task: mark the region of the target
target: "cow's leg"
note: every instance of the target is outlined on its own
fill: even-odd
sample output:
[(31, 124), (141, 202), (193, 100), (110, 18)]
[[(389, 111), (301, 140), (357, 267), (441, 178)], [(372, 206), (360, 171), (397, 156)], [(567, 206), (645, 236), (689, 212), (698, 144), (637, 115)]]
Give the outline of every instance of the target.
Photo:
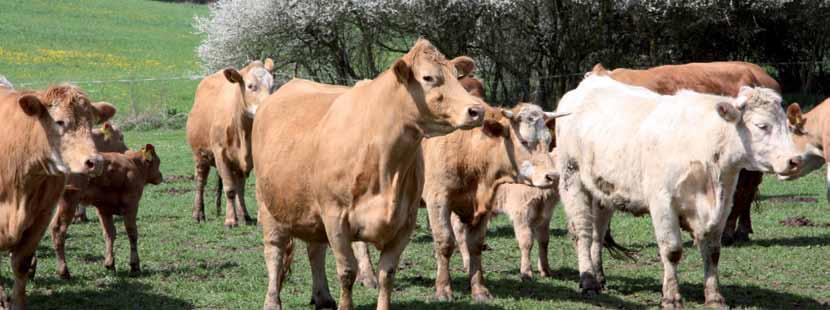
[(459, 252), (461, 256), (464, 270), (469, 270), (469, 252), (467, 246), (467, 225), (463, 224), (460, 219), (454, 212), (450, 214), (451, 219), (451, 223), (453, 230), (453, 235), (456, 241), (458, 248)]
[(58, 275), (63, 279), (70, 279), (71, 276), (66, 265), (65, 254), (65, 244), (68, 228), (72, 222), (75, 212), (75, 200), (70, 197), (75, 195), (66, 191), (60, 198), (56, 212), (52, 220), (51, 227), (51, 236), (58, 261), (57, 265)]
[(565, 213), (568, 219), (568, 228), (570, 232), (575, 239), (575, 248), (578, 259), (578, 267), (580, 274), (580, 284), (583, 294), (592, 295), (600, 291), (601, 287), (596, 278), (591, 257), (591, 252), (593, 228), (591, 205), (591, 198), (582, 188), (579, 178), (578, 166), (574, 159), (568, 162), (561, 179), (559, 187)]
[(708, 307), (726, 308), (725, 300), (721, 294), (719, 289), (718, 268), (721, 246), (720, 231), (715, 231), (703, 236), (698, 243), (698, 246), (702, 256), (704, 265), (704, 282), (705, 304)]
[(606, 283), (604, 272), (602, 255), (604, 239), (607, 232), (614, 212), (612, 208), (603, 206), (599, 204), (595, 200), (595, 206), (593, 207), (594, 215), (594, 223), (593, 240), (591, 250), (591, 255), (593, 266), (593, 268), (597, 273), (596, 277), (602, 287), (604, 287)]
[(325, 265), (325, 259), (327, 244), (325, 243), (309, 242), (307, 248), (308, 256), (311, 267), (312, 277), (312, 291), (311, 304), (315, 305), (315, 309), (332, 309), (336, 307), (336, 304), (329, 290), (326, 274)]
[(532, 279), (531, 254), (533, 243), (533, 231), (529, 220), (528, 209), (533, 206), (520, 206), (517, 208), (510, 208), (513, 209), (520, 209), (518, 210), (513, 210), (510, 215), (513, 226), (514, 234), (520, 250), (520, 274), (522, 282)]
[[(293, 242), (291, 237), (278, 231), (276, 228), (277, 224), (276, 220), (266, 212), (259, 212), (264, 216), (259, 220), (262, 224), (263, 233), (264, 257), (268, 273), (268, 287), (263, 308), (265, 310), (278, 310), (282, 309), (280, 293), (288, 268), (293, 256)], [(320, 268), (312, 266), (312, 272), (314, 272), (314, 268)], [(260, 208), (266, 208), (262, 204)], [(323, 257), (325, 249), (323, 247)]]
[(130, 276), (136, 276), (140, 274), (140, 262), (138, 252), (138, 247), (137, 242), (138, 242), (137, 219), (138, 203), (135, 203), (135, 205), (127, 207), (128, 212), (125, 212), (123, 220), (124, 220), (125, 229), (127, 233), (130, 245)]
[[(0, 309), (10, 309), (11, 307), (11, 301), (9, 297), (6, 293), (5, 290), (5, 285), (2, 283), (4, 282), (1, 277), (0, 280)], [(0, 262), (2, 262), (2, 259), (4, 255), (0, 255)]]
[(377, 310), (386, 310), (390, 309), (390, 304), (391, 294), (394, 283), (394, 279), (399, 263), (400, 257), (410, 240), (410, 237), (416, 226), (416, 222), (417, 208), (411, 215), (404, 227), (401, 228), (393, 240), (386, 244), (380, 254), (378, 269), (378, 277), (379, 293), (377, 303)]
[(194, 203), (192, 214), (193, 219), (197, 222), (203, 222), (206, 220), (204, 210), (204, 191), (211, 166), (207, 163), (203, 162), (198, 156), (196, 159), (194, 178), (195, 178), (196, 188)]
[[(729, 246), (733, 244), (736, 240), (735, 236), (738, 217), (740, 207), (740, 200), (737, 196), (734, 202), (736, 202), (731, 211), (726, 221), (725, 227), (722, 236), (722, 244)], [(738, 185), (737, 189), (741, 189), (740, 185)], [(737, 190), (735, 195), (738, 196)]]
[(348, 225), (342, 217), (338, 214), (326, 214), (322, 216), (327, 236), (335, 258), (337, 272), (341, 289), (338, 309), (344, 310), (353, 308), (352, 292), (357, 273), (357, 261), (351, 246), (352, 242), (349, 232)]
[(482, 264), (482, 254), (484, 247), (488, 221), (488, 216), (483, 216), (476, 225), (467, 225), (466, 236), (466, 243), (470, 258), (468, 273), (469, 272), (471, 288), (473, 299), (478, 302), (492, 300), (492, 296), (486, 286), (484, 272)]
[(215, 203), (216, 215), (217, 217), (221, 216), (222, 202), (223, 184), (223, 180), (217, 169), (216, 176), (217, 183), (216, 181), (215, 199)]
[(429, 225), (432, 230), (434, 250), (437, 265), (435, 289), (435, 298), (440, 301), (447, 301), (452, 300), (452, 292), (449, 265), (450, 260), (455, 248), (455, 242), (453, 234), (453, 228), (451, 224), (451, 213), (448, 207), (445, 203), (437, 203), (433, 201), (426, 202), (429, 220)]
[(352, 243), (352, 247), (358, 261), (358, 270), (357, 281), (361, 283), (364, 287), (377, 288), (377, 279), (372, 265), (371, 258), (367, 244), (364, 242), (356, 241)]
[[(747, 184), (745, 189), (740, 198), (743, 200), (739, 203), (744, 206), (738, 214), (738, 226), (735, 233), (735, 237), (737, 241), (749, 241), (749, 234), (753, 233), (751, 221), (751, 208), (763, 179), (763, 174), (760, 172), (742, 170), (738, 180), (739, 184), (737, 188), (741, 190), (740, 183), (746, 174)], [(735, 201), (733, 205), (738, 206), (739, 202)], [(733, 213), (735, 212), (735, 208), (733, 208)]]
[(35, 220), (28, 229), (24, 231), (20, 237), (19, 242), (11, 253), (11, 260), (15, 281), (12, 296), (12, 309), (26, 309), (26, 286), (32, 267), (35, 252), (40, 241), (43, 237), (52, 219), (52, 208), (49, 208), (42, 213), (38, 214), (33, 214)]
[(534, 239), (536, 239), (538, 243), (538, 256), (537, 268), (541, 277), (548, 277), (552, 276), (552, 271), (550, 267), (548, 256), (550, 233), (550, 224), (552, 217), (554, 208), (556, 201), (550, 201), (546, 200), (542, 202), (543, 206), (541, 223), (537, 226), (533, 228), (534, 232)]
[(245, 225), (251, 225), (255, 224), (248, 212), (245, 202), (245, 185), (246, 179), (243, 173), (237, 172), (234, 181), (236, 184), (237, 193), (236, 200), (236, 209), (237, 221), (240, 221), (244, 219)]
[(237, 219), (242, 217), (242, 215), (237, 213), (236, 202), (237, 196), (239, 193), (238, 185), (240, 184), (237, 179), (237, 175), (233, 169), (228, 164), (227, 159), (223, 156), (216, 156), (215, 161), (216, 168), (223, 180), (223, 190), (225, 194), (226, 204), (226, 213), (224, 222), (224, 226), (228, 228), (237, 227), (238, 223)]
[(105, 257), (104, 264), (105, 268), (115, 272), (114, 256), (113, 253), (113, 245), (116, 238), (116, 234), (115, 227), (112, 214), (102, 212), (102, 208), (98, 208), (98, 214), (100, 223), (102, 227), (103, 233), (105, 240)]
[(88, 218), (86, 212), (86, 207), (82, 206), (78, 206), (75, 211), (73, 219), (73, 223), (84, 223), (88, 222)]
[(662, 294), (663, 294), (661, 303), (664, 308), (682, 308), (682, 299), (679, 290), (677, 274), (677, 266), (682, 257), (682, 244), (678, 213), (671, 206), (670, 199), (661, 197), (652, 200), (649, 205), (657, 242), (664, 268), (664, 272)]

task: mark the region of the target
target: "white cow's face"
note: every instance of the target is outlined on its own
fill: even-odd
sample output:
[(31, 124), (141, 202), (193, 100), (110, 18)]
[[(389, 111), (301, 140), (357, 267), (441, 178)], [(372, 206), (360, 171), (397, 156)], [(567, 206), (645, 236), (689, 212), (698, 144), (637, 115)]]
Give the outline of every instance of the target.
[(781, 176), (788, 176), (798, 174), (803, 165), (803, 159), (792, 139), (786, 115), (781, 107), (781, 97), (772, 90), (764, 88), (757, 88), (743, 87), (734, 103), (736, 108), (742, 112), (741, 121), (739, 128), (748, 132), (748, 143), (747, 147), (751, 168), (766, 172), (773, 172)]
[(246, 67), (239, 71), (232, 68), (225, 69), (224, 73), (226, 77), (230, 82), (239, 84), (242, 89), (246, 115), (253, 118), (257, 110), (260, 103), (264, 102), (267, 97), (274, 91), (274, 80), (272, 74), (273, 66), (273, 62), (269, 57), (265, 62), (255, 61), (249, 63)]
[(509, 138), (511, 139), (512, 150), (518, 169), (518, 178), (520, 182), (539, 187), (552, 187), (558, 179), (554, 164), (549, 153), (552, 141), (551, 129), (553, 125), (553, 118), (548, 116), (540, 107), (532, 104), (520, 103), (511, 111), (503, 111), (504, 116), (510, 120)]

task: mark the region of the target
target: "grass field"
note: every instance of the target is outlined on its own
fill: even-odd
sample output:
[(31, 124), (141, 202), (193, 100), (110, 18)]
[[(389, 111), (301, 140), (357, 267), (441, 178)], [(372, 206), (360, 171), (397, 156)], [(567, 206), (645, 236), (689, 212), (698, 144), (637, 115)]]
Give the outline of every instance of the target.
[[(104, 243), (95, 215), (92, 223), (71, 226), (67, 246), (67, 261), (74, 278), (66, 282), (57, 277), (50, 236), (45, 237), (38, 251), (39, 262), (38, 277), (28, 286), (31, 309), (261, 309), (266, 287), (266, 272), (262, 256), (261, 233), (254, 225), (229, 230), (222, 227), (222, 219), (209, 210), (207, 223), (199, 225), (190, 219), (193, 195), (192, 163), (183, 130), (127, 131), (126, 140), (132, 148), (153, 142), (161, 157), (166, 183), (146, 189), (139, 216), (139, 243), (143, 272), (138, 278), (127, 277), (129, 245), (121, 222), (117, 221), (116, 272), (112, 273), (102, 267)], [(99, 0), (91, 1), (5, 1), (0, 12), (0, 72), (19, 85), (37, 88), (48, 82), (179, 76), (200, 72), (194, 51), (199, 39), (190, 26), (193, 14), (206, 14), (206, 7), (148, 1)], [(490, 249), (483, 255), (489, 288), (496, 298), (487, 304), (472, 303), (458, 254), (454, 258), (452, 268), (456, 302), (445, 303), (432, 302), (435, 264), (424, 211), (419, 214), (419, 225), (402, 260), (392, 304), (397, 308), (516, 309), (650, 308), (659, 305), (662, 272), (649, 219), (618, 214), (612, 228), (619, 243), (641, 249), (636, 263), (607, 259), (608, 290), (590, 301), (579, 295), (575, 257), (569, 237), (565, 233), (563, 212), (557, 208), (551, 230), (551, 261), (555, 277), (522, 283), (518, 275), (519, 251), (505, 216), (494, 221), (487, 236)], [(740, 308), (781, 309), (813, 309), (830, 308), (830, 222), (823, 175), (820, 171), (800, 180), (786, 183), (769, 178), (763, 183), (761, 200), (753, 210), (754, 233), (752, 242), (723, 249), (720, 268), (722, 291), (729, 305)], [(124, 113), (130, 111), (131, 101), (148, 109), (188, 111), (196, 81), (168, 81), (125, 85), (121, 83), (81, 84), (94, 99), (114, 102)], [(680, 271), (681, 288), (687, 307), (696, 308), (703, 304), (702, 261), (687, 235)], [(300, 246), (282, 297), (287, 309), (309, 308), (310, 274), (304, 248)], [(377, 291), (357, 286), (355, 300), (359, 309), (372, 309)], [(788, 227), (778, 221), (802, 215), (816, 223), (812, 226)], [(330, 255), (328, 261), (330, 286), (335, 297), (339, 291)], [(0, 268), (7, 288), (12, 283), (6, 259)], [(249, 180), (248, 200), (250, 208), (255, 208), (253, 178)], [(215, 187), (212, 175), (209, 188)]]

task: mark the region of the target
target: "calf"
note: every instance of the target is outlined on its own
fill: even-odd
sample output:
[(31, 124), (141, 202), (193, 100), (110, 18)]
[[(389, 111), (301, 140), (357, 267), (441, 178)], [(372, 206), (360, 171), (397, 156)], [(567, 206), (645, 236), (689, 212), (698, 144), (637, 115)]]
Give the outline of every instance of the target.
[[(123, 134), (119, 128), (106, 121), (100, 128), (93, 129), (92, 136), (97, 152), (110, 152), (123, 153), (127, 151), (128, 149), (124, 141)], [(86, 213), (86, 209), (83, 205), (79, 205), (76, 210), (73, 221), (75, 223), (87, 222), (88, 220)]]
[(69, 183), (81, 185), (63, 196), (51, 224), (51, 234), (58, 261), (58, 275), (64, 279), (69, 279), (70, 275), (65, 259), (65, 241), (68, 228), (71, 223), (78, 203), (85, 203), (96, 207), (105, 238), (106, 247), (104, 265), (107, 269), (115, 270), (113, 251), (113, 245), (115, 238), (115, 227), (113, 221), (113, 215), (120, 215), (124, 217), (124, 223), (130, 244), (130, 275), (137, 275), (140, 271), (140, 264), (137, 249), (138, 236), (136, 219), (140, 200), (146, 184), (159, 185), (162, 181), (162, 175), (159, 169), (160, 161), (152, 144), (148, 144), (139, 151), (128, 151), (124, 154), (118, 153), (102, 153), (104, 171), (102, 175)]
[(90, 133), (93, 123), (106, 121), (116, 113), (114, 106), (104, 103), (92, 103), (81, 89), (71, 85), (58, 85), (39, 92), (12, 90), (0, 87), (0, 132), (3, 136), (0, 140), (0, 181), (0, 250), (11, 252), (11, 262), (14, 279), (13, 299), (9, 301), (0, 280), (0, 308), (22, 309), (26, 307), (26, 295), (25, 288), (35, 249), (43, 236), (66, 183), (69, 174), (75, 174), (95, 176), (101, 173), (102, 158), (95, 149)]
[[(251, 130), (254, 117), (259, 106), (273, 91), (274, 83), (271, 73), (273, 69), (273, 61), (269, 58), (265, 62), (253, 61), (241, 70), (228, 68), (204, 78), (197, 88), (193, 106), (187, 121), (187, 140), (190, 145), (194, 157), (196, 190), (192, 216), (198, 222), (205, 222), (204, 203), (204, 190), (211, 167), (215, 165), (220, 177), (220, 183), (226, 197), (226, 214), (224, 222), (225, 227), (235, 227), (242, 219), (247, 224), (253, 224), (246, 207), (244, 198), (245, 182), (253, 166), (251, 154)], [(217, 216), (220, 212), (220, 205), (217, 193)]]
[(586, 292), (598, 292), (601, 287), (597, 276), (601, 269), (592, 258), (592, 244), (602, 242), (594, 232), (595, 208), (615, 208), (638, 214), (651, 214), (664, 271), (662, 306), (669, 308), (682, 307), (677, 276), (677, 266), (682, 257), (681, 228), (690, 231), (703, 257), (706, 306), (726, 307), (726, 303), (719, 290), (718, 273), (722, 231), (730, 208), (739, 171), (745, 169), (774, 172), (780, 175), (796, 175), (803, 163), (788, 132), (787, 118), (780, 106), (781, 98), (773, 89), (741, 87), (736, 98), (682, 91), (673, 96), (660, 95), (644, 88), (626, 85), (604, 76), (589, 75), (573, 90), (565, 94), (557, 109), (574, 114), (557, 122), (556, 127), (558, 162), (561, 168), (560, 193), (569, 222), (568, 227), (576, 239), (581, 288)]

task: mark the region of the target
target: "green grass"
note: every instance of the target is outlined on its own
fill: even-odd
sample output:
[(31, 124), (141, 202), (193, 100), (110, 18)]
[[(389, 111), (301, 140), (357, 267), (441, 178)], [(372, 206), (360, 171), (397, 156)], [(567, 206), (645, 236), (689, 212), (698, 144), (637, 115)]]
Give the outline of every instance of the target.
[[(29, 301), (32, 309), (259, 309), (266, 290), (266, 273), (262, 255), (261, 232), (253, 225), (230, 230), (222, 228), (222, 220), (208, 207), (208, 223), (197, 225), (190, 217), (193, 198), (192, 163), (183, 130), (127, 131), (126, 140), (133, 149), (150, 142), (156, 145), (167, 182), (147, 188), (139, 213), (139, 243), (143, 274), (135, 278), (127, 277), (129, 247), (122, 223), (117, 221), (116, 274), (103, 269), (103, 237), (92, 210), (92, 223), (71, 226), (67, 243), (67, 260), (74, 279), (64, 282), (57, 277), (50, 237), (45, 237), (38, 251), (39, 265), (37, 278), (29, 284)], [(73, 80), (107, 80), (125, 78), (174, 76), (199, 71), (194, 49), (198, 41), (190, 26), (193, 14), (205, 14), (206, 7), (155, 2), (98, 0), (53, 2), (39, 1), (4, 2), (0, 11), (0, 72), (16, 83)], [(455, 303), (432, 303), (435, 264), (423, 209), (419, 215), (419, 226), (403, 256), (392, 303), (397, 308), (414, 309), (443, 308), (474, 309), (652, 308), (659, 304), (662, 272), (649, 219), (618, 214), (612, 224), (618, 242), (641, 249), (638, 262), (624, 262), (606, 258), (608, 289), (595, 299), (584, 299), (578, 291), (576, 264), (570, 238), (565, 234), (563, 213), (558, 206), (551, 229), (551, 261), (555, 276), (522, 284), (518, 275), (519, 252), (506, 217), (496, 218), (488, 234), (489, 251), (483, 254), (488, 286), (496, 299), (486, 304), (472, 303), (458, 254), (452, 260)], [(720, 268), (722, 291), (730, 305), (742, 308), (830, 308), (830, 218), (821, 171), (800, 180), (787, 183), (768, 178), (762, 186), (762, 200), (753, 210), (755, 234), (751, 243), (723, 249)], [(116, 104), (124, 114), (132, 97), (142, 105), (189, 111), (196, 81), (134, 83), (132, 89), (119, 83), (81, 84), (95, 100), (107, 100)], [(686, 246), (680, 269), (681, 289), (689, 308), (698, 308), (703, 302), (702, 263), (698, 252), (685, 234)], [(303, 245), (299, 246), (291, 275), (282, 293), (287, 309), (309, 309), (310, 273)], [(354, 297), (359, 309), (372, 309), (377, 291), (358, 286)], [(785, 227), (778, 221), (795, 216), (805, 216), (820, 225), (815, 227)], [(339, 293), (332, 259), (329, 255), (328, 270), (331, 290), (335, 297)], [(779, 197), (791, 195), (818, 199), (813, 203), (786, 202)], [(246, 196), (251, 213), (256, 213), (252, 177)], [(0, 269), (7, 289), (12, 282), (6, 259)], [(67, 56), (43, 56), (41, 51), (73, 51)], [(207, 188), (216, 186), (213, 174)], [(163, 89), (166, 95), (156, 101)]]

